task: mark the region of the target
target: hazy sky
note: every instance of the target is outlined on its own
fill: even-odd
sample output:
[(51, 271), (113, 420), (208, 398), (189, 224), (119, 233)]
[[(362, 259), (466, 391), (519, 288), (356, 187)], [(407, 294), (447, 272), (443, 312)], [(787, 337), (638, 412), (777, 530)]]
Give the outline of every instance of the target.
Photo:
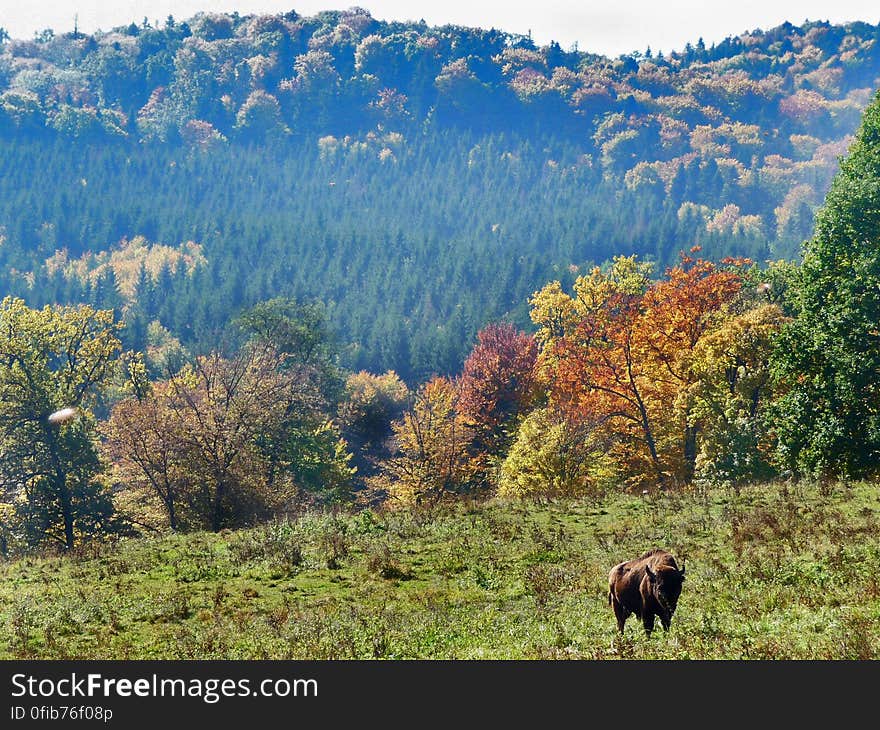
[(0, 0), (0, 27), (5, 27), (13, 38), (31, 38), (35, 31), (50, 27), (58, 33), (72, 30), (76, 15), (80, 31), (105, 30), (147, 17), (151, 22), (164, 20), (170, 13), (180, 21), (204, 10), (229, 11), (238, 10), (241, 14), (282, 12), (293, 9), (305, 16), (327, 9), (344, 9), (356, 4), (369, 10), (375, 18), (385, 20), (425, 20), (429, 25), (454, 24), (492, 28), (523, 34), (530, 32), (539, 45), (556, 39), (566, 50), (576, 42), (580, 50), (616, 55), (652, 47), (653, 51), (678, 49), (702, 36), (708, 45), (745, 30), (774, 27), (786, 20), (798, 24), (806, 19), (838, 22), (852, 20), (880, 22), (880, 4), (875, 0), (733, 0), (718, 3), (701, 0), (535, 0), (527, 2), (497, 0), (345, 0), (137, 0)]

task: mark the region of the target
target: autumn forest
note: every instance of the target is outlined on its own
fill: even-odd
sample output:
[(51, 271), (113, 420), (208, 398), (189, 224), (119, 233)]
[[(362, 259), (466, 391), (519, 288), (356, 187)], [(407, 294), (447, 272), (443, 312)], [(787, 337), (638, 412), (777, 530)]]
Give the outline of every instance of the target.
[[(69, 554), (145, 539), (220, 540), (245, 563), (267, 556), (282, 530), (305, 530), (283, 554), (284, 576), (303, 572), (305, 544), (322, 550), (321, 571), (352, 567), (351, 535), (379, 532), (376, 520), (416, 520), (403, 542), (459, 508), (474, 527), (495, 509), (583, 509), (641, 510), (636, 500), (685, 499), (730, 524), (737, 559), (764, 531), (742, 538), (741, 495), (804, 484), (821, 496), (876, 479), (880, 460), (880, 25), (813, 22), (752, 31), (707, 47), (701, 39), (669, 53), (649, 50), (613, 59), (496, 30), (384, 22), (356, 8), (309, 17), (203, 14), (153, 25), (146, 21), (91, 35), (45, 31), (28, 40), (0, 37), (0, 552), (6, 560)], [(542, 612), (556, 600), (539, 563), (566, 560), (541, 519), (567, 520), (528, 513), (539, 552), (516, 584)], [(364, 559), (368, 574), (395, 585), (416, 577), (384, 543)], [(14, 655), (51, 654), (50, 633), (23, 637)], [(329, 516), (338, 531), (311, 538), (303, 526)], [(449, 575), (472, 572), (481, 591), (502, 590), (471, 565)]]
[[(803, 345), (781, 356), (780, 337), (792, 337), (805, 306), (800, 249), (880, 73), (879, 31), (874, 26), (788, 25), (670, 54), (650, 52), (608, 59), (495, 31), (383, 23), (356, 9), (313, 17), (206, 15), (153, 27), (147, 22), (92, 36), (45, 32), (28, 41), (5, 38), (0, 63), (0, 167), (4, 307), (6, 367), (7, 434), (18, 445), (4, 450), (7, 542), (74, 544), (76, 535), (140, 524), (218, 529), (266, 518), (298, 500), (431, 503), (455, 494), (583, 493), (701, 483), (741, 483), (787, 473), (859, 473), (860, 464), (832, 465), (801, 429), (814, 415), (799, 393), (797, 373), (820, 364), (790, 362)], [(47, 431), (39, 420), (63, 405), (81, 409), (77, 423)], [(825, 448), (846, 436), (849, 425), (833, 423)], [(62, 453), (90, 454), (64, 467)]]

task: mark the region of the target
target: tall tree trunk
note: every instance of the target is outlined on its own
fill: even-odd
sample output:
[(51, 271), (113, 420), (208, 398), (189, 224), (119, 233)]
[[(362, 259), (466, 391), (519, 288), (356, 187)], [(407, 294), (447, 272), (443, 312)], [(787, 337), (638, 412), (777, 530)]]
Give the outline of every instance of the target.
[(656, 447), (656, 444), (646, 408), (636, 387), (633, 380), (633, 390), (639, 411), (640, 423), (644, 437), (644, 440), (648, 448), (652, 463), (657, 475), (658, 482), (664, 490), (666, 487), (666, 474), (663, 469)]
[(171, 530), (176, 532), (178, 528), (175, 506), (173, 497), (169, 491), (169, 495), (166, 501), (166, 506), (168, 511), (169, 517), (169, 525)]
[(657, 479), (661, 489), (666, 489), (666, 475), (662, 467), (656, 448), (656, 444), (646, 408), (634, 375), (632, 366), (633, 362), (632, 355), (627, 345), (626, 354), (626, 362), (627, 374), (632, 394), (636, 402), (645, 442), (648, 448), (651, 459), (657, 475)]
[(66, 484), (66, 475), (59, 473), (55, 476), (57, 480), (56, 484), (58, 491), (64, 525), (65, 542), (65, 546), (68, 551), (73, 549), (74, 545), (74, 518), (70, 495), (69, 491)]
[(698, 426), (686, 426), (684, 436), (684, 478), (685, 484), (690, 484), (694, 477), (697, 452), (697, 438)]
[(67, 487), (66, 480), (67, 475), (62, 467), (58, 452), (56, 431), (50, 426), (44, 426), (44, 431), (46, 435), (50, 456), (55, 473), (54, 480), (55, 491), (60, 504), (61, 513), (64, 524), (65, 547), (68, 551), (73, 549), (75, 540), (74, 529), (74, 518), (70, 492)]
[(225, 492), (225, 479), (221, 477), (217, 481), (214, 496), (212, 514), (212, 519), (211, 523), (213, 532), (219, 532), (222, 526), (222, 503)]

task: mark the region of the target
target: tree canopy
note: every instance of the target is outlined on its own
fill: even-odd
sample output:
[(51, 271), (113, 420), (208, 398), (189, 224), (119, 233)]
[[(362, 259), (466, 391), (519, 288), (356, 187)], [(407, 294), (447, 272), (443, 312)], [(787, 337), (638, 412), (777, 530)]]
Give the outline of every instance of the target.
[(498, 30), (380, 21), (358, 8), (313, 16), (203, 13), (183, 22), (124, 26), (91, 34), (47, 34), (35, 39), (10, 39), (0, 47), (0, 290), (33, 305), (87, 302), (126, 321), (125, 348), (143, 350), (154, 322), (190, 352), (207, 353), (242, 310), (279, 296), (326, 303), (326, 321), (340, 341), (340, 363), (354, 371), (397, 372), (410, 387), (436, 373), (455, 373), (481, 327), (502, 320), (528, 327), (527, 297), (549, 280), (571, 285), (578, 275), (619, 255), (637, 255), (661, 271), (692, 245), (701, 245), (705, 258), (799, 259), (801, 242), (812, 234), (813, 218), (880, 76), (878, 28), (868, 23), (782, 25), (672, 52), (608, 58)]
[(857, 477), (875, 473), (880, 455), (880, 97), (875, 97), (864, 118), (848, 156), (844, 159), (817, 219), (815, 235), (807, 242), (798, 282), (797, 317), (783, 330), (774, 361), (777, 376), (788, 384), (788, 390), (776, 408), (781, 445), (790, 468), (797, 472), (825, 476)]
[[(32, 544), (56, 544), (70, 550), (81, 536), (104, 530), (112, 511), (109, 497), (97, 479), (101, 471), (94, 439), (94, 409), (108, 386), (121, 348), (118, 334), (120, 327), (109, 310), (95, 310), (91, 306), (27, 308), (22, 300), (6, 297), (0, 305), (0, 491), (4, 502), (13, 504), (22, 517), (23, 539)], [(66, 411), (58, 421), (49, 417), (60, 411)]]

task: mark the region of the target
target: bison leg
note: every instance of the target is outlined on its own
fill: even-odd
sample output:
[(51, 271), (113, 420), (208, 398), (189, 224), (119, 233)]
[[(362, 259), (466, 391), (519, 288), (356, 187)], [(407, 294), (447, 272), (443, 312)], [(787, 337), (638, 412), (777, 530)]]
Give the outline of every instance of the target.
[(648, 610), (644, 610), (642, 618), (645, 631), (646, 635), (650, 636), (654, 628), (655, 616), (653, 612)]
[(625, 623), (630, 613), (622, 606), (620, 602), (615, 599), (612, 600), (612, 605), (617, 621), (618, 629), (621, 634), (624, 633), (624, 629)]
[(671, 617), (660, 615), (661, 623), (664, 630), (668, 632), (670, 625), (671, 621)]

